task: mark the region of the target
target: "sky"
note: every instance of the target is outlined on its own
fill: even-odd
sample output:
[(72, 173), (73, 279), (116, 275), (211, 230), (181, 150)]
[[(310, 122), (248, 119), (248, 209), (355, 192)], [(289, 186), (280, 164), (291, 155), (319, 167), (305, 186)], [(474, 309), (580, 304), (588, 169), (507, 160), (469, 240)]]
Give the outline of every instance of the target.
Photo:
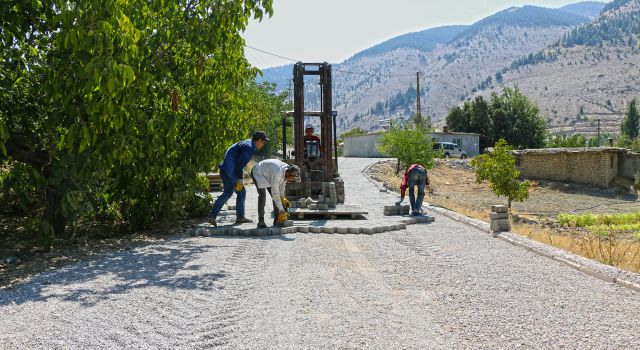
[(292, 63), (291, 61), (339, 63), (365, 49), (399, 35), (445, 25), (462, 24), (470, 24), (512, 6), (533, 5), (554, 8), (582, 1), (575, 0), (421, 0), (273, 0), (274, 15), (259, 22), (252, 20), (244, 34), (246, 45), (284, 57), (280, 58), (249, 48), (245, 48), (245, 55), (251, 64), (259, 68), (267, 68)]

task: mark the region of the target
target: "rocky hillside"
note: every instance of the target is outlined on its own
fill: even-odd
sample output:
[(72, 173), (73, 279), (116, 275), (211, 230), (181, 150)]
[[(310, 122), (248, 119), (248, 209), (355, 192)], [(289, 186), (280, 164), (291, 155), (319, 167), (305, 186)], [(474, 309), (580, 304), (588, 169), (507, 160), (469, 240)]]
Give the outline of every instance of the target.
[[(558, 42), (575, 28), (590, 22), (599, 3), (586, 2), (558, 9), (552, 9), (530, 6), (507, 9), (469, 26), (442, 27), (400, 36), (356, 54), (348, 60), (334, 65), (334, 107), (339, 113), (338, 127), (342, 132), (358, 126), (373, 129), (378, 126), (381, 119), (408, 119), (416, 112), (416, 72), (420, 71), (422, 112), (431, 116), (432, 120), (439, 125), (449, 109), (475, 94), (488, 92), (504, 79), (500, 72), (522, 57), (544, 49)], [(264, 80), (277, 82), (282, 90), (287, 89), (291, 75), (291, 65), (265, 70)], [(314, 102), (319, 94), (313, 80), (309, 78), (307, 82), (307, 109), (315, 108)]]
[[(509, 86), (518, 85), (523, 92), (539, 105), (541, 110), (548, 118), (548, 123), (552, 132), (579, 133), (589, 135), (597, 132), (597, 120), (601, 120), (601, 131), (617, 133), (627, 104), (632, 98), (640, 98), (640, 48), (638, 44), (640, 37), (640, 0), (619, 0), (610, 3), (600, 17), (588, 24), (570, 31), (560, 40), (546, 49), (527, 55), (501, 70), (502, 84)], [(492, 84), (478, 93), (485, 95), (501, 89), (497, 84)]]

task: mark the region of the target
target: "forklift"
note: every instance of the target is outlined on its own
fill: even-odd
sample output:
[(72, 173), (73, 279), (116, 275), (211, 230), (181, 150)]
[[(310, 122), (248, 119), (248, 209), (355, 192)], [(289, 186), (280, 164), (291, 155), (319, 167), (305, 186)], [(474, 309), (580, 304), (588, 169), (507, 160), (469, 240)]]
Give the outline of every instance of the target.
[[(332, 74), (331, 65), (325, 62), (321, 63), (305, 63), (299, 62), (294, 65), (293, 71), (294, 91), (294, 111), (282, 112), (282, 147), (284, 162), (297, 165), (301, 170), (301, 182), (286, 185), (286, 197), (292, 203), (292, 207), (289, 211), (290, 215), (302, 219), (311, 216), (315, 217), (319, 216), (329, 219), (333, 219), (339, 216), (349, 216), (356, 218), (368, 213), (357, 205), (345, 205), (344, 183), (338, 171), (338, 156), (336, 130), (336, 122), (337, 112), (332, 109)], [(306, 75), (319, 76), (320, 92), (320, 111), (304, 111), (304, 79)], [(314, 141), (305, 141), (304, 135), (305, 129), (305, 118), (320, 118), (320, 144)], [(289, 159), (287, 149), (287, 126), (292, 117), (294, 141), (293, 157)]]

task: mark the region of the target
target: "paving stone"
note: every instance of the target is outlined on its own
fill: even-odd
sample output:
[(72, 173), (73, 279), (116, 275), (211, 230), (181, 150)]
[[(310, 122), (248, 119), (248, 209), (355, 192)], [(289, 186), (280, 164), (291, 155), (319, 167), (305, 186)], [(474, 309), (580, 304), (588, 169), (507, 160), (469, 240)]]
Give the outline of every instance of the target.
[(504, 205), (492, 205), (491, 208), (491, 212), (498, 213), (508, 213), (508, 207)]
[(361, 233), (361, 229), (358, 227), (349, 227), (348, 229), (348, 233), (351, 234), (357, 234)]
[(321, 227), (313, 226), (309, 228), (310, 232), (313, 233), (321, 233), (323, 232), (323, 228)]
[(323, 233), (332, 234), (335, 232), (335, 228), (330, 227), (326, 227), (326, 226), (322, 228), (322, 231)]
[(365, 234), (373, 234), (373, 229), (371, 228), (361, 228), (360, 233)]
[(494, 212), (490, 213), (490, 219), (492, 220), (505, 219), (509, 219), (509, 213), (492, 213)]
[(306, 226), (293, 226), (297, 228), (297, 232), (302, 233), (309, 233), (310, 231), (310, 227)]
[(501, 219), (497, 220), (492, 220), (490, 224), (490, 227), (491, 231), (502, 232), (511, 230), (510, 229), (510, 223), (508, 219)]
[(347, 234), (349, 231), (349, 229), (345, 227), (341, 227), (337, 228), (337, 233), (340, 234)]

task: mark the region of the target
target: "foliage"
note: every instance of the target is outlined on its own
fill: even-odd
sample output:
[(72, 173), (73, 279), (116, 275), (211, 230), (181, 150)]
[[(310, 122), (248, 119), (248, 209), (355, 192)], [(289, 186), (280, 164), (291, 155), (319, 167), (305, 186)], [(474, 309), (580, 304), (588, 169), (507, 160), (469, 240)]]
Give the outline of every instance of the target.
[(640, 233), (640, 212), (633, 212), (631, 213), (605, 214), (600, 215), (594, 214), (562, 214), (558, 215), (559, 225), (563, 227), (577, 227), (587, 229), (589, 232), (599, 234), (605, 234), (609, 232), (628, 231)]
[(640, 115), (637, 108), (637, 100), (633, 99), (628, 105), (628, 107), (621, 125), (621, 129), (622, 135), (626, 136), (632, 140), (637, 138), (640, 132)]
[(615, 141), (615, 146), (618, 147), (630, 149), (633, 152), (640, 152), (640, 138), (632, 139), (625, 135), (620, 135)]
[(517, 169), (512, 149), (505, 140), (501, 139), (494, 145), (494, 152), (490, 154), (485, 154), (472, 159), (471, 164), (475, 169), (476, 177), (476, 182), (479, 184), (484, 181), (488, 181), (493, 192), (498, 196), (506, 196), (508, 199), (508, 205), (510, 209), (512, 200), (521, 202), (528, 198), (529, 195), (528, 190), (531, 184), (527, 181), (519, 181), (520, 172)]
[(437, 155), (433, 149), (434, 142), (429, 134), (428, 130), (395, 127), (385, 133), (381, 139), (378, 147), (381, 152), (391, 157), (397, 158), (402, 166), (408, 166), (412, 164), (420, 164), (428, 169), (432, 168), (434, 163), (434, 157)]
[(98, 213), (117, 206), (123, 219), (134, 225), (143, 225), (154, 220), (172, 220), (197, 188), (196, 174), (220, 160), (229, 144), (249, 135), (250, 117), (246, 112), (246, 81), (253, 78), (257, 72), (245, 59), (241, 32), (245, 30), (250, 16), (259, 19), (272, 11), (271, 0), (221, 1), (217, 0), (183, 1), (110, 0), (80, 1), (41, 0), (28, 2), (4, 1), (0, 7), (0, 53), (0, 133), (9, 159), (32, 166), (46, 182), (42, 231), (65, 238), (65, 227), (78, 215), (89, 212)]
[(450, 131), (476, 133), (481, 134), (480, 147), (483, 149), (495, 143), (497, 139), (504, 139), (517, 148), (538, 148), (543, 147), (546, 134), (546, 121), (540, 114), (538, 108), (523, 95), (517, 87), (513, 88), (504, 87), (503, 94), (492, 93), (491, 100), (487, 103), (480, 95), (473, 101), (466, 101), (462, 108), (456, 106), (450, 110), (446, 118)]
[(349, 131), (340, 134), (341, 139), (342, 138), (346, 136), (350, 136), (361, 135), (367, 134), (367, 133), (364, 129), (357, 127), (355, 128), (354, 128)]
[[(262, 130), (266, 132), (270, 141), (264, 149), (258, 153), (267, 155), (275, 153), (281, 146), (282, 140), (282, 112), (293, 109), (288, 99), (288, 92), (276, 93), (276, 85), (273, 83), (248, 81), (244, 98), (245, 102), (244, 110), (249, 119), (247, 123), (249, 130)], [(287, 140), (292, 141), (293, 129), (288, 126), (288, 130)]]
[(549, 136), (545, 141), (545, 148), (563, 148), (588, 147), (595, 143), (597, 146), (597, 137), (593, 140), (588, 140), (585, 136), (577, 134), (570, 135), (572, 136), (563, 135)]

